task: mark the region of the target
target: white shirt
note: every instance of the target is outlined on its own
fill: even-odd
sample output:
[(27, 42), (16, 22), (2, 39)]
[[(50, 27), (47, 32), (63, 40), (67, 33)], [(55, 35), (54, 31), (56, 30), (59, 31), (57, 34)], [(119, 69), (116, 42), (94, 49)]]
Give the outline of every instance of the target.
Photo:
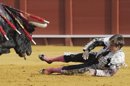
[(121, 65), (125, 64), (125, 55), (123, 51), (121, 50), (116, 51), (115, 53), (111, 52), (105, 56), (102, 57), (98, 59), (99, 62), (97, 66), (98, 66), (99, 69), (105, 69), (105, 65), (108, 63), (108, 59), (110, 59), (110, 63), (107, 65), (116, 65), (118, 67), (123, 66)]
[[(125, 55), (123, 51), (122, 50), (118, 50), (118, 51), (114, 53), (112, 52), (111, 52), (107, 55), (105, 57), (101, 57), (99, 60), (99, 63), (95, 66), (97, 67), (95, 71), (95, 75), (98, 76), (110, 76), (114, 75), (121, 66), (125, 64)], [(107, 64), (107, 59), (110, 59), (110, 63), (108, 65), (111, 67), (107, 68), (105, 66), (106, 62)]]

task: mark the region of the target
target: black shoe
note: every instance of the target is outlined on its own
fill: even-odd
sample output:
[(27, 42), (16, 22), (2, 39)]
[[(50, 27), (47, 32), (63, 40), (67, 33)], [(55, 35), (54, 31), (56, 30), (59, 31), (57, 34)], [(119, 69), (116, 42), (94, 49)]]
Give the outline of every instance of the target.
[(39, 57), (39, 59), (48, 63), (49, 64), (51, 64), (53, 62), (45, 60), (44, 58), (44, 54), (40, 54)]
[(39, 71), (40, 74), (44, 74), (45, 69), (43, 69)]
[(52, 73), (46, 70), (47, 69), (43, 69), (39, 71), (40, 74), (44, 74), (48, 75)]
[(44, 58), (44, 54), (41, 54), (38, 56), (40, 60), (45, 61)]

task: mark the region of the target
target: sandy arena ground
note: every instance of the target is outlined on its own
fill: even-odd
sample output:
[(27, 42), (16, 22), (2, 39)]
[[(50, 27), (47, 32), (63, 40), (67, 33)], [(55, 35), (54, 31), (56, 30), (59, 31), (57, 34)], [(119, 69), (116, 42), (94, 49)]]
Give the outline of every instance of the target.
[[(22, 58), (18, 57), (12, 49), (10, 54), (8, 54), (0, 56), (0, 86), (130, 86), (130, 56), (130, 47), (124, 47), (123, 49), (126, 54), (126, 62), (128, 66), (129, 67), (123, 68), (114, 76), (112, 77), (95, 77), (88, 75), (73, 75), (71, 76), (54, 74), (52, 75), (43, 75), (38, 72), (40, 69), (50, 67), (59, 67), (64, 65), (68, 65), (68, 64), (60, 62), (61, 63), (56, 63), (48, 64), (39, 60), (37, 56), (39, 55), (37, 54), (43, 53), (50, 57), (52, 57), (64, 54), (64, 52), (82, 52), (82, 47), (74, 47), (56, 46), (33, 46), (33, 52), (31, 56), (26, 58), (28, 59), (26, 61)], [(69, 63), (69, 65), (71, 64), (75, 64), (73, 63)]]

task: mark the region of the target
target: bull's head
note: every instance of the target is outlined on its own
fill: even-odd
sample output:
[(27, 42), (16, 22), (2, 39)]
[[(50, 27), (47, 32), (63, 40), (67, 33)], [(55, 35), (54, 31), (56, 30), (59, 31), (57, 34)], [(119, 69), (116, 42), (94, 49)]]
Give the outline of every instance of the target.
[[(33, 40), (31, 35), (32, 33), (33, 31), (34, 33), (35, 27), (40, 27), (45, 28), (49, 22), (39, 17), (30, 15), (31, 14), (25, 13), (23, 12), (18, 10), (2, 4), (0, 4), (0, 55), (5, 53), (9, 53), (10, 52), (10, 48), (14, 48), (14, 49), (19, 56), (21, 57), (25, 57), (27, 55), (31, 55), (32, 51), (31, 47), (31, 43), (32, 41), (35, 45), (36, 44), (34, 40)], [(43, 24), (41, 23), (30, 21), (26, 20), (28, 19), (23, 16), (26, 15), (36, 19), (40, 20), (40, 22), (44, 22)]]

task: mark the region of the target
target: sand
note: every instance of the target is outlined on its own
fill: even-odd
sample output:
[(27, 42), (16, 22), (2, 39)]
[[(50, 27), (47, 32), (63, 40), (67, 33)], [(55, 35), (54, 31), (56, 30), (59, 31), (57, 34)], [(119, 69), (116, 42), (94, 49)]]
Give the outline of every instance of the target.
[[(39, 73), (39, 70), (43, 69), (41, 68), (54, 67), (59, 67), (61, 66), (74, 64), (76, 63), (66, 63), (58, 62), (50, 64), (48, 64), (38, 59), (38, 54), (43, 53), (49, 57), (53, 57), (64, 54), (64, 52), (75, 52), (73, 53), (82, 52), (82, 47), (75, 47), (57, 46), (33, 46), (33, 52), (31, 56), (27, 57), (27, 60), (25, 60), (17, 56), (14, 50), (11, 50), (11, 53), (0, 56), (0, 86), (130, 86), (130, 66), (129, 68), (130, 63), (130, 59), (129, 57), (130, 55), (129, 50), (130, 52), (130, 47), (124, 47), (123, 49), (126, 54), (126, 62), (128, 66), (129, 67), (124, 67), (117, 72), (118, 73), (111, 77), (96, 77), (88, 75), (70, 75), (72, 76), (56, 74), (48, 75), (44, 75)], [(98, 50), (99, 48), (95, 49)]]

